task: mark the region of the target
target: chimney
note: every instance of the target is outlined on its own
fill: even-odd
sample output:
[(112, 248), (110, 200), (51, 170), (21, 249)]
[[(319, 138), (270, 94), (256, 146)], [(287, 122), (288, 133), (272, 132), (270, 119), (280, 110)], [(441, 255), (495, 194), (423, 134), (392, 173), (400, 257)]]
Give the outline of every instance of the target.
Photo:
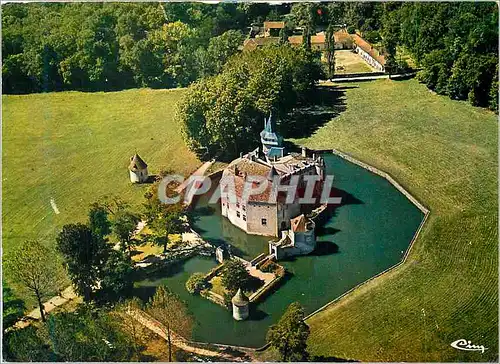
[(306, 158), (307, 156), (307, 149), (306, 147), (302, 147), (302, 157)]
[(240, 158), (244, 157), (243, 156), (243, 152), (240, 152)]
[(313, 153), (312, 157), (314, 161), (315, 159), (316, 161), (316, 153)]

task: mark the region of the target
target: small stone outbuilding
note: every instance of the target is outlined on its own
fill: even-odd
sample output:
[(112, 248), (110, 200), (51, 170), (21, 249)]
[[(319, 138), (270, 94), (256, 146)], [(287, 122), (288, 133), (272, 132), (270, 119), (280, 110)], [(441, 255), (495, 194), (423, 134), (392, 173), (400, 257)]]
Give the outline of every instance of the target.
[(129, 171), (130, 179), (132, 183), (142, 183), (147, 182), (148, 178), (148, 174), (147, 165), (145, 161), (136, 153), (135, 155), (130, 158)]
[(241, 289), (238, 289), (238, 290), (234, 297), (232, 298), (233, 316), (234, 319), (239, 321), (244, 320), (249, 317), (249, 300), (247, 296), (243, 293)]

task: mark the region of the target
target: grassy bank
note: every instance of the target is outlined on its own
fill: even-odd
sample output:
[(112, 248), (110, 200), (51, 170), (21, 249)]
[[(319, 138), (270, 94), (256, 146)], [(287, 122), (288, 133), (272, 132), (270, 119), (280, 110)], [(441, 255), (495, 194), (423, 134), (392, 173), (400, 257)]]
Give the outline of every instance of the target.
[[(317, 149), (337, 148), (389, 173), (431, 210), (430, 217), (414, 247), (406, 264), (390, 273), (371, 282), (331, 307), (309, 319), (311, 334), (308, 345), (313, 355), (350, 358), (366, 361), (494, 361), (498, 354), (498, 196), (497, 192), (498, 156), (497, 118), (493, 113), (434, 94), (414, 80), (402, 81), (379, 80), (374, 82), (336, 86), (338, 102), (344, 104), (339, 115), (321, 127), (312, 136), (295, 142)], [(485, 353), (459, 351), (451, 347), (449, 343), (462, 338), (489, 348)]]
[[(39, 239), (49, 244), (54, 244), (55, 235), (64, 224), (86, 220), (88, 205), (104, 195), (111, 194), (116, 195), (137, 206), (143, 202), (143, 195), (147, 186), (137, 186), (130, 183), (127, 169), (130, 156), (137, 151), (148, 164), (150, 173), (157, 173), (160, 169), (169, 168), (186, 175), (197, 168), (199, 162), (195, 156), (187, 150), (180, 136), (179, 127), (173, 120), (173, 105), (184, 95), (182, 90), (154, 90), (142, 89), (110, 93), (91, 93), (69, 92), (15, 96), (3, 96), (3, 182), (3, 239), (4, 259), (8, 259), (9, 253), (14, 246), (27, 239)], [(51, 200), (59, 213), (52, 207)]]

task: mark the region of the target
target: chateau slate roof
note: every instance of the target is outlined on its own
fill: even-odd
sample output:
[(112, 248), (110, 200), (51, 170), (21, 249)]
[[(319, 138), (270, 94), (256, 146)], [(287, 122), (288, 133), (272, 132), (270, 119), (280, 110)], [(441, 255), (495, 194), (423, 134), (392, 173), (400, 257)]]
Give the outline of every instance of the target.
[(232, 299), (232, 303), (237, 306), (244, 306), (248, 305), (249, 301), (248, 297), (242, 292), (241, 288), (240, 288)]
[(129, 165), (129, 169), (132, 171), (142, 170), (148, 167), (145, 161), (136, 153), (133, 157), (130, 158), (131, 161)]

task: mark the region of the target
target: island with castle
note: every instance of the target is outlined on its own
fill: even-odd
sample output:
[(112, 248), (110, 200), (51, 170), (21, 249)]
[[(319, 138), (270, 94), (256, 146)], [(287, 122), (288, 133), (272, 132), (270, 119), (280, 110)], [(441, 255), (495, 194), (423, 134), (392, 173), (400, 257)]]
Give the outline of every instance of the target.
[[(231, 246), (223, 245), (215, 247), (215, 257), (219, 265), (203, 276), (208, 287), (213, 287), (215, 281), (220, 278), (225, 261), (232, 259), (241, 262), (250, 275), (262, 281), (260, 287), (251, 292), (245, 292), (240, 288), (229, 302), (218, 292), (209, 288), (202, 290), (200, 295), (224, 307), (231, 308), (233, 318), (239, 321), (247, 319), (250, 314), (249, 305), (255, 304), (275, 288), (286, 274), (285, 268), (277, 263), (281, 260), (312, 253), (316, 248), (315, 222), (327, 209), (327, 204), (319, 201), (325, 186), (326, 165), (323, 158), (315, 153), (310, 155), (305, 147), (300, 152), (288, 152), (283, 144), (283, 138), (275, 131), (276, 127), (271, 114), (264, 121), (264, 128), (260, 133), (261, 146), (230, 162), (223, 171), (219, 182), (229, 179), (234, 183), (234, 195), (231, 199), (224, 191), (226, 184), (219, 183), (221, 215), (233, 225), (242, 230), (247, 234), (269, 237), (268, 252), (262, 253), (249, 262), (231, 253)], [(129, 175), (131, 183), (146, 183), (149, 179), (147, 164), (137, 153), (130, 157)], [(249, 194), (244, 189), (250, 185), (257, 187), (267, 181), (256, 193)], [(293, 192), (286, 190), (290, 185), (294, 187)], [(309, 198), (308, 203), (302, 201), (305, 196)], [(275, 267), (269, 272), (269, 266)]]

